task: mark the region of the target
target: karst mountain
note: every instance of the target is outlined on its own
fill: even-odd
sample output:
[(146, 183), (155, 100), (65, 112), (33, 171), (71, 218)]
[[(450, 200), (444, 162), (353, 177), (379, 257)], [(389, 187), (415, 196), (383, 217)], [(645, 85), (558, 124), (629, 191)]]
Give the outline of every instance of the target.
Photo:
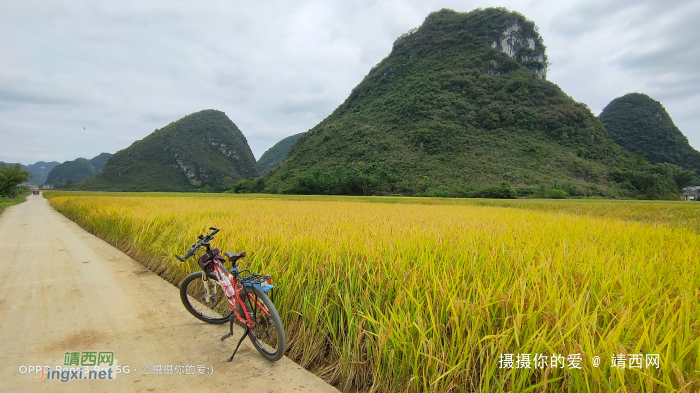
[[(474, 195), (480, 189), (503, 186), (517, 188), (520, 196), (555, 188), (572, 195), (628, 196), (649, 198), (668, 197), (678, 190), (672, 179), (675, 167), (656, 168), (634, 157), (612, 141), (602, 123), (585, 104), (577, 102), (546, 78), (548, 63), (544, 42), (534, 23), (521, 14), (500, 8), (489, 8), (463, 13), (445, 9), (429, 14), (421, 26), (402, 35), (394, 43), (389, 55), (374, 67), (330, 115), (299, 138), (281, 163), (264, 177), (265, 192), (331, 194)], [(660, 171), (653, 186), (636, 180)]]
[(238, 128), (223, 112), (215, 110), (204, 110), (186, 116), (157, 130), (123, 150), (117, 152), (106, 163), (99, 174), (78, 184), (76, 189), (119, 191), (224, 191), (226, 184), (232, 184), (238, 181), (259, 176), (254, 157), (245, 137)]
[(662, 104), (647, 95), (639, 93), (629, 93), (610, 102), (600, 114), (600, 118), (612, 139), (618, 144), (630, 152), (641, 156), (651, 163), (671, 163), (700, 174), (700, 152), (691, 147), (686, 136), (678, 129)]

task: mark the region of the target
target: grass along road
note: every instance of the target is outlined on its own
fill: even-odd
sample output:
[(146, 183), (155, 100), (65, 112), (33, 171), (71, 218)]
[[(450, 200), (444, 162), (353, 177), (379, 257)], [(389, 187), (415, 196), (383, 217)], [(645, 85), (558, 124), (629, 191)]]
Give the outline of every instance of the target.
[(24, 202), (27, 196), (31, 194), (32, 193), (27, 192), (21, 194), (16, 197), (12, 198), (0, 198), (0, 215), (4, 209), (10, 206)]

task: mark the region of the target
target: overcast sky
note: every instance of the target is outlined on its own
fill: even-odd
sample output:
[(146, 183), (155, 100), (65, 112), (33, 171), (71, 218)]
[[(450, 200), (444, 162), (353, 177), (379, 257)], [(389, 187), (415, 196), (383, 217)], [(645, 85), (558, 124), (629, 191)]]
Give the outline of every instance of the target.
[(269, 1), (253, 2), (225, 1), (123, 0), (116, 2), (6, 0), (0, 1), (0, 161), (30, 164), (40, 160), (61, 162), (79, 157), (90, 158), (102, 152), (113, 153), (192, 112), (211, 108), (224, 111), (246, 136), (256, 158), (282, 138), (309, 129), (331, 113), (376, 63), (389, 54), (395, 38), (420, 24), (429, 12), (445, 8), (466, 12), (478, 7), (501, 6), (520, 12), (539, 26), (551, 62), (547, 77), (577, 101), (584, 102), (597, 114), (613, 99), (629, 92), (642, 92), (661, 102), (694, 148), (700, 149), (700, 1), (621, 0), (445, 1), (420, 0), (366, 1)]

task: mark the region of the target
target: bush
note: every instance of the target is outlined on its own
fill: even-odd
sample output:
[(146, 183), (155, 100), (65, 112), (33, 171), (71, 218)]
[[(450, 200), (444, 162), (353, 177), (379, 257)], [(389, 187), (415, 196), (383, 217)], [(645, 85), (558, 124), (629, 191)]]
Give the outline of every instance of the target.
[(528, 197), (530, 196), (535, 195), (540, 192), (540, 188), (538, 187), (519, 187), (517, 190), (517, 196), (520, 197)]
[(257, 178), (259, 179), (243, 180), (240, 181), (234, 186), (233, 191), (236, 193), (253, 193), (262, 192), (265, 187), (265, 181), (261, 178)]
[(559, 189), (564, 192), (570, 196), (581, 196), (583, 195), (581, 191), (575, 186), (570, 184), (563, 184)]
[(515, 199), (517, 196), (517, 191), (509, 187), (507, 183), (504, 182), (497, 186), (490, 186), (480, 190), (474, 193), (473, 196), (479, 198), (484, 198), (507, 199)]
[(446, 190), (431, 190), (427, 192), (427, 195), (431, 197), (442, 197), (444, 198), (449, 197), (451, 196), (451, 192)]
[(29, 179), (30, 175), (29, 173), (21, 169), (19, 165), (9, 166), (3, 163), (4, 164), (0, 164), (0, 197), (13, 197), (17, 195), (20, 190), (19, 190), (18, 186)]
[(568, 198), (569, 194), (566, 192), (562, 190), (558, 189), (550, 189), (543, 192), (542, 195), (543, 198), (556, 199), (564, 199)]

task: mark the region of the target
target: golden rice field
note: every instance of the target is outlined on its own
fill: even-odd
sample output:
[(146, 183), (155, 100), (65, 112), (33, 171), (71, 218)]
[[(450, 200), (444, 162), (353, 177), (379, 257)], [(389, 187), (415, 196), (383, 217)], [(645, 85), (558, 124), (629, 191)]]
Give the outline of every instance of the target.
[[(197, 236), (211, 226), (223, 228), (213, 244), (229, 251), (249, 251), (241, 266), (271, 274), (279, 291), (275, 299), (288, 335), (288, 356), (344, 391), (400, 392), (603, 391), (698, 391), (700, 387), (700, 204), (659, 202), (574, 201), (501, 201), (400, 198), (217, 196), (154, 194), (86, 194), (50, 193), (51, 204), (63, 214), (123, 250), (175, 284), (196, 268), (196, 264), (182, 265), (171, 256), (185, 251)], [(658, 369), (655, 365), (636, 367), (637, 355), (659, 355)], [(524, 361), (527, 354), (531, 360), (546, 354), (547, 367)], [(613, 356), (625, 355), (626, 368), (612, 367)], [(551, 368), (552, 355), (564, 357), (566, 367)], [(514, 368), (507, 368), (506, 355), (513, 354)], [(597, 367), (593, 365), (595, 355), (601, 360)]]

